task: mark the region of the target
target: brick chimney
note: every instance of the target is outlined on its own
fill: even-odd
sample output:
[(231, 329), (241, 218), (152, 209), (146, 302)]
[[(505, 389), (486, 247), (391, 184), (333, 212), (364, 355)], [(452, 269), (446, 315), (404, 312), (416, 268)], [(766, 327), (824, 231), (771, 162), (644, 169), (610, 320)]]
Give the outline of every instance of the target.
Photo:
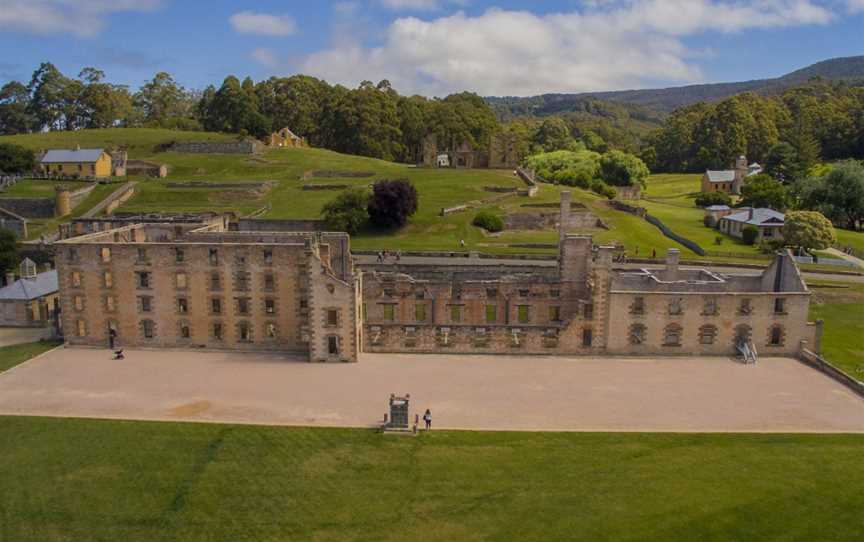
[(755, 215), (755, 209), (751, 207), (751, 208), (748, 209), (748, 221), (751, 220), (753, 220)]
[(668, 250), (666, 258), (666, 264), (665, 279), (669, 281), (673, 281), (677, 280), (679, 268), (680, 256), (680, 250), (673, 248)]

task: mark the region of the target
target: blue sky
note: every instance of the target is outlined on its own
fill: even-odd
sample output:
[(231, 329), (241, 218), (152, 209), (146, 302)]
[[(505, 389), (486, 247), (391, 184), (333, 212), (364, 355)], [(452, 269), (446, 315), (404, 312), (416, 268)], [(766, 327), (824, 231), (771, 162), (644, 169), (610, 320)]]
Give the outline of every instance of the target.
[(0, 83), (13, 78), (26, 81), (39, 62), (51, 61), (69, 76), (90, 65), (103, 69), (111, 80), (136, 87), (159, 71), (168, 71), (186, 87), (197, 88), (220, 83), (226, 74), (249, 75), (256, 79), (304, 72), (353, 87), (362, 80), (389, 79), (399, 91), (436, 95), (466, 89), (485, 94), (510, 95), (638, 88), (773, 77), (826, 58), (864, 54), (864, 0), (562, 0), (540, 1), (494, 0), (358, 0), (336, 1), (260, 0), (254, 3), (226, 0), (0, 0)]

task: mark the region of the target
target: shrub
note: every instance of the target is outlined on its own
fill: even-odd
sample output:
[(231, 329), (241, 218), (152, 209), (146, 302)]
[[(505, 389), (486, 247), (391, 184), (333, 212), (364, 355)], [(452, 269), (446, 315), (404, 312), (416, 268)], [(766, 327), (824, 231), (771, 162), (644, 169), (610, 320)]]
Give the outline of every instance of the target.
[(750, 245), (754, 244), (759, 234), (759, 231), (757, 227), (750, 225), (743, 227), (742, 234), (742, 239), (745, 244)]
[(590, 185), (590, 189), (594, 192), (611, 200), (615, 198), (617, 194), (617, 190), (613, 187), (600, 180), (593, 180)]
[(723, 244), (724, 240), (723, 236), (719, 235), (717, 235), (716, 237), (715, 235), (714, 244), (718, 246), (719, 246)]
[(694, 200), (697, 207), (706, 207), (714, 205), (724, 205), (731, 206), (732, 202), (731, 196), (723, 192), (708, 192), (704, 193), (700, 193)]
[(500, 216), (488, 211), (479, 211), (472, 222), (475, 226), (483, 228), (491, 232), (501, 232), (504, 228), (504, 221)]
[(640, 185), (644, 186), (650, 172), (648, 168), (642, 160), (636, 156), (619, 150), (612, 150), (602, 155), (600, 159), (600, 170), (601, 176), (606, 183), (616, 186), (627, 186)]
[(768, 254), (774, 254), (785, 246), (785, 241), (781, 239), (763, 239), (758, 246), (758, 250), (763, 253)]
[(818, 212), (812, 211), (796, 211), (785, 214), (784, 239), (787, 244), (804, 248), (808, 251), (828, 248), (836, 243), (836, 233), (832, 224), (825, 216)]
[(29, 172), (34, 170), (36, 166), (36, 159), (33, 151), (18, 145), (8, 144), (0, 144), (0, 172), (12, 174), (20, 174)]
[(387, 228), (397, 228), (405, 225), (410, 217), (417, 211), (419, 203), (419, 196), (413, 184), (406, 180), (384, 180), (374, 184), (373, 193), (368, 203), (367, 209), (371, 222), (377, 226)]
[(712, 228), (712, 229), (716, 227), (717, 222), (713, 216), (711, 215), (705, 215), (703, 218), (703, 224), (707, 227)]
[(368, 192), (364, 190), (350, 190), (340, 194), (333, 200), (324, 205), (322, 212), (322, 217), (330, 231), (343, 231), (353, 235), (369, 220), (368, 207), (370, 197)]

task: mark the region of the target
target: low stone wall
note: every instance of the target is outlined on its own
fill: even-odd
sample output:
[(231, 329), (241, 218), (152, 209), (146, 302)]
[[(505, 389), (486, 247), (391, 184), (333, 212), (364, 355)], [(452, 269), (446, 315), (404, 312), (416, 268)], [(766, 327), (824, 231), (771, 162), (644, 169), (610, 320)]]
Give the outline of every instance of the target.
[(336, 191), (340, 191), (349, 188), (349, 185), (337, 184), (306, 184), (302, 186), (302, 190), (307, 191), (325, 191), (329, 190)]
[(169, 182), (165, 184), (169, 188), (190, 188), (213, 189), (249, 189), (268, 188), (272, 185), (271, 182), (218, 182), (196, 181), (189, 181), (185, 182)]
[(306, 220), (274, 219), (242, 218), (235, 223), (239, 231), (286, 232), (306, 232), (325, 231), (327, 230), (325, 222), (321, 220)]
[(92, 218), (103, 212), (108, 215), (112, 214), (120, 206), (134, 195), (136, 182), (127, 182), (98, 204), (82, 215), (82, 218)]
[(864, 383), (853, 378), (842, 371), (820, 356), (805, 348), (802, 347), (799, 359), (806, 364), (814, 368), (847, 387), (864, 399)]
[(93, 183), (88, 186), (74, 191), (70, 193), (70, 200), (71, 208), (73, 209), (83, 202), (96, 187), (97, 183)]
[(641, 186), (614, 186), (616, 193), (615, 200), (637, 200), (641, 199)]
[(197, 154), (254, 154), (262, 152), (265, 147), (262, 143), (256, 140), (242, 140), (244, 141), (226, 142), (182, 142), (174, 143), (170, 148), (171, 152)]
[(56, 203), (53, 198), (0, 198), (0, 207), (28, 219), (50, 218), (54, 218), (55, 214)]
[(313, 170), (313, 171), (304, 172), (303, 179), (318, 178), (365, 178), (372, 177), (376, 174), (373, 172), (354, 171), (334, 170)]
[(467, 205), (462, 205), (448, 208), (442, 208), (440, 212), (440, 216), (444, 217), (453, 214), (466, 211), (471, 208)]
[(168, 170), (167, 165), (140, 160), (128, 160), (126, 163), (126, 175), (136, 175), (163, 178), (167, 176)]
[(644, 208), (636, 205), (628, 204), (618, 200), (614, 199), (608, 202), (611, 207), (617, 210), (629, 213), (644, 218), (648, 211)]
[(517, 193), (520, 189), (513, 187), (487, 186), (483, 186), (483, 190), (487, 192), (498, 193)]
[(533, 170), (527, 170), (523, 168), (519, 167), (516, 170), (517, 176), (525, 182), (529, 186), (537, 186), (537, 176)]

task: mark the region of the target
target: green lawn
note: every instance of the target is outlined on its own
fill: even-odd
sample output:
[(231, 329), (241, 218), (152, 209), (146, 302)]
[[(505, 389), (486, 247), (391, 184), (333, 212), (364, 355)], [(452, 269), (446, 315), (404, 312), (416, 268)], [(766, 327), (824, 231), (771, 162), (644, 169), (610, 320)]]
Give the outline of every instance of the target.
[(438, 432), (416, 438), (383, 436), (368, 430), (324, 429), (0, 417), (0, 485), (0, 540), (61, 540), (210, 540), (459, 540), (795, 540), (860, 541), (864, 472), (860, 467), (864, 443), (863, 435), (601, 434)]
[(36, 342), (10, 346), (0, 347), (0, 372), (5, 371), (44, 352), (54, 348), (62, 343), (55, 341), (40, 341)]
[(857, 232), (840, 229), (836, 229), (837, 239), (837, 244), (842, 247), (846, 247), (851, 246), (854, 250), (856, 256), (860, 258), (864, 258), (864, 232)]
[(810, 320), (824, 319), (825, 323), (822, 347), (824, 357), (856, 379), (864, 381), (864, 308), (864, 284), (825, 282), (821, 281), (813, 284), (825, 284), (833, 286), (845, 286), (841, 288), (818, 288), (811, 284), (814, 294), (811, 306)]

